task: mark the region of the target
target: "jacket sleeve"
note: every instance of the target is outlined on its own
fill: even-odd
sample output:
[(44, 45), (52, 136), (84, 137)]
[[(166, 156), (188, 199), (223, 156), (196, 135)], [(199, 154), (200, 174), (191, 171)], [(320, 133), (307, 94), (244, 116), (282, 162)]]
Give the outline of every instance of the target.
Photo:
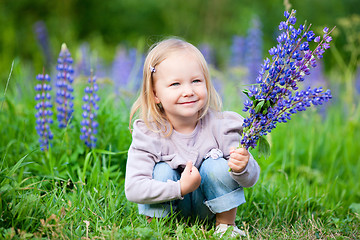
[(132, 202), (144, 204), (150, 204), (163, 202), (181, 198), (180, 182), (178, 180), (177, 182), (169, 180), (165, 182), (158, 181), (153, 179), (153, 171), (155, 164), (161, 160), (161, 152), (160, 135), (149, 130), (147, 128), (144, 122), (140, 120), (134, 121), (133, 134), (133, 140), (128, 152), (128, 156), (126, 168), (125, 185), (125, 193), (128, 200)]
[[(222, 150), (224, 154), (224, 158), (229, 159), (230, 152), (230, 148), (233, 147), (237, 148), (240, 144), (240, 140), (242, 129), (243, 117), (238, 114), (234, 112), (223, 112), (223, 116), (219, 125), (220, 127), (220, 135)], [(250, 158), (248, 163), (246, 167), (243, 172), (239, 173), (230, 172), (230, 174), (235, 181), (239, 183), (240, 186), (245, 187), (251, 187), (255, 185), (259, 177), (260, 172), (260, 168), (257, 162), (250, 153)]]

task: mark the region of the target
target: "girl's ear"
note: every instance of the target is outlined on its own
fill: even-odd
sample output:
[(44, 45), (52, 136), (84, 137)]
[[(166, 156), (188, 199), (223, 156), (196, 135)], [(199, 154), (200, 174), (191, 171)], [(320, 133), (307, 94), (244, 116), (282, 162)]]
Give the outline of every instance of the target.
[(154, 90), (154, 95), (155, 103), (157, 104), (161, 103), (160, 99), (156, 96), (156, 92)]

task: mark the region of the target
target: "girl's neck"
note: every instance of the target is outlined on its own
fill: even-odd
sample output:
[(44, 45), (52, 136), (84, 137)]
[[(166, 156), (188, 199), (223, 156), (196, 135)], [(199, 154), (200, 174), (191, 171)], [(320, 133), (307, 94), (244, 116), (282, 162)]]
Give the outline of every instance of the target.
[(183, 121), (172, 121), (170, 118), (170, 122), (172, 125), (174, 130), (180, 133), (185, 134), (189, 134), (193, 132), (196, 127), (198, 121), (198, 117), (196, 115), (196, 118), (191, 119), (187, 119)]
[(196, 127), (197, 122), (193, 125), (188, 125), (175, 127), (174, 125), (174, 130), (182, 134), (189, 134), (193, 132)]

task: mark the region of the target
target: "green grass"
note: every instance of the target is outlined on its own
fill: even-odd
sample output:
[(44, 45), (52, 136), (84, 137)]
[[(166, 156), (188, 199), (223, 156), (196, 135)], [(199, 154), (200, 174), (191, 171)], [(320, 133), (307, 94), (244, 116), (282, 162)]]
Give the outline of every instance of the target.
[[(58, 130), (53, 126), (55, 138), (49, 152), (45, 153), (39, 150), (35, 128), (33, 91), (28, 86), (33, 84), (33, 80), (29, 80), (30, 72), (16, 65), (5, 96), (0, 95), (0, 103), (4, 105), (0, 113), (0, 238), (7, 239), (215, 239), (213, 224), (196, 221), (190, 221), (175, 217), (154, 221), (148, 224), (143, 216), (138, 215), (136, 204), (127, 201), (124, 194), (124, 178), (127, 150), (131, 141), (131, 136), (128, 127), (128, 118), (129, 108), (123, 101), (112, 94), (112, 86), (106, 83), (102, 85), (100, 94), (102, 98), (99, 113), (99, 136), (98, 149), (91, 151), (85, 148), (79, 137), (80, 101), (75, 101), (75, 116), (70, 127), (64, 130)], [(312, 110), (296, 115), (288, 124), (281, 124), (273, 132), (269, 138), (271, 145), (271, 155), (268, 159), (258, 158), (257, 151), (251, 151), (261, 165), (261, 175), (257, 185), (245, 191), (247, 203), (239, 207), (236, 222), (238, 226), (248, 232), (249, 239), (360, 239), (360, 183), (359, 179), (360, 165), (359, 145), (360, 133), (360, 107), (357, 94), (351, 105), (343, 100), (347, 90), (340, 89), (340, 94), (329, 104), (324, 112)], [(236, 94), (231, 94), (231, 99), (226, 99), (226, 108), (241, 112), (241, 106), (235, 98)], [(80, 95), (83, 87), (83, 81), (78, 81), (75, 86), (76, 94)]]

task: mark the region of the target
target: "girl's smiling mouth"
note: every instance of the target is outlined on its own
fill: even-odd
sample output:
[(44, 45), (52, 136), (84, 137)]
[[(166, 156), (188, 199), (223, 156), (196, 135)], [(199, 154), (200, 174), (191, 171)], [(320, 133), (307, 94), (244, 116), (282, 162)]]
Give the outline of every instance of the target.
[(195, 101), (192, 101), (182, 102), (178, 104), (185, 105), (189, 105), (197, 102), (199, 100), (193, 100)]

